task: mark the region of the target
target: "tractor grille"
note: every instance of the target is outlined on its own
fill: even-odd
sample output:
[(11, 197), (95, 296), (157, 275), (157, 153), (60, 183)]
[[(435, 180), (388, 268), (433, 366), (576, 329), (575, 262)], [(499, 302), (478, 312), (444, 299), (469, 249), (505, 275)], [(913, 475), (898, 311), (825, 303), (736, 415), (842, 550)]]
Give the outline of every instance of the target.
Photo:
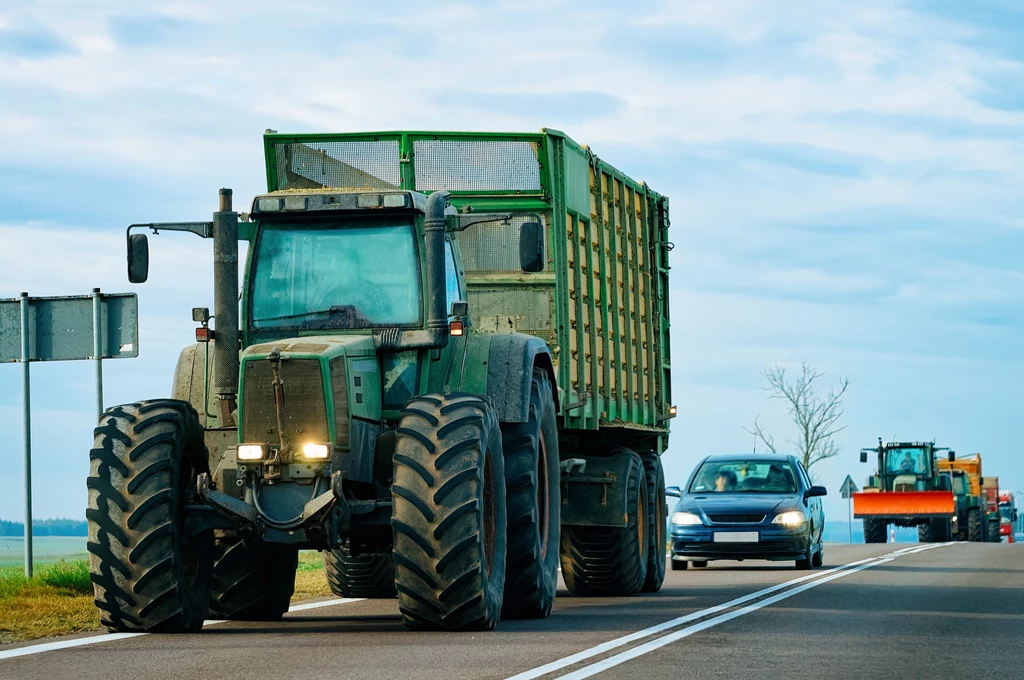
[(712, 523), (721, 524), (758, 524), (763, 522), (766, 518), (766, 514), (709, 514), (708, 517)]
[[(329, 437), (323, 380), (319, 361), (312, 359), (284, 359), (281, 363), (281, 379), (283, 383), (284, 401), (282, 412), (283, 440), (291, 449), (308, 442), (327, 442)], [(242, 441), (275, 445), (279, 444), (273, 382), (273, 363), (269, 360), (255, 360), (245, 362), (244, 385), (242, 399)]]

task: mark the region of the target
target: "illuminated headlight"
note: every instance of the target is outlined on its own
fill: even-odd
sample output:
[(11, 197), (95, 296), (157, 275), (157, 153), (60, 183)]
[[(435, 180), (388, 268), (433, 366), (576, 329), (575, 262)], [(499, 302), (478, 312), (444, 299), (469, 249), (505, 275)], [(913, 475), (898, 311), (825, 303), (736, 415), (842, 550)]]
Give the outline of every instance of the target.
[(257, 201), (257, 210), (260, 212), (276, 212), (281, 210), (281, 199), (277, 198), (259, 198)]
[(359, 194), (357, 200), (357, 208), (376, 208), (381, 206), (381, 194)]
[(290, 196), (283, 199), (284, 210), (306, 210), (306, 196)]
[(243, 461), (258, 461), (265, 459), (266, 447), (260, 444), (243, 444), (238, 446), (236, 455), (238, 460)]
[(330, 457), (330, 445), (326, 444), (312, 443), (306, 443), (303, 447), (303, 455), (306, 459), (317, 460), (324, 460)]
[(804, 514), (800, 511), (788, 511), (780, 514), (775, 517), (772, 522), (774, 524), (780, 524), (789, 527), (794, 527), (799, 526), (804, 523), (806, 519)]
[(674, 512), (671, 518), (672, 524), (681, 526), (702, 525), (703, 523), (700, 517), (694, 513), (686, 512)]
[(407, 206), (407, 194), (401, 193), (397, 193), (395, 194), (385, 194), (383, 197), (383, 205), (387, 208), (402, 208)]

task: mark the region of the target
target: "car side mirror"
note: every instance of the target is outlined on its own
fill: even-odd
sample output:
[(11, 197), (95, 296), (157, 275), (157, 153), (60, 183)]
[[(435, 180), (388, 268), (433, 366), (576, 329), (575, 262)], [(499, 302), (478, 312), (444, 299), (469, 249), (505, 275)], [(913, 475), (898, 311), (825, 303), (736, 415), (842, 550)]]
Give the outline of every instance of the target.
[(680, 498), (681, 496), (681, 489), (677, 486), (671, 486), (666, 488), (665, 494), (667, 497)]
[(861, 450), (860, 455), (860, 462), (863, 463), (867, 463), (868, 459), (867, 452)]
[(526, 222), (521, 225), (519, 245), (520, 255), (520, 269), (525, 272), (539, 272), (544, 270), (544, 234), (543, 225), (539, 222)]
[(149, 256), (148, 239), (145, 234), (130, 234), (128, 240), (128, 278), (131, 283), (142, 283), (146, 282), (148, 278), (149, 262)]
[(827, 495), (827, 489), (823, 486), (813, 486), (805, 492), (805, 498), (822, 497)]

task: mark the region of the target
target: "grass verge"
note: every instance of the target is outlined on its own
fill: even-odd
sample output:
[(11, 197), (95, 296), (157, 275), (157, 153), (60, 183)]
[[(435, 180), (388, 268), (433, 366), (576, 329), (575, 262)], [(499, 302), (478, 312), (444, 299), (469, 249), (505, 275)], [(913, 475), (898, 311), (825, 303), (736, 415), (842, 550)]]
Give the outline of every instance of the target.
[[(99, 629), (98, 614), (93, 602), (93, 591), (89, 576), (88, 562), (84, 560), (72, 560), (39, 566), (31, 580), (25, 579), (22, 567), (0, 567), (0, 644), (16, 642)], [(320, 553), (313, 551), (301, 551), (299, 558), (293, 601), (332, 596), (323, 573)]]

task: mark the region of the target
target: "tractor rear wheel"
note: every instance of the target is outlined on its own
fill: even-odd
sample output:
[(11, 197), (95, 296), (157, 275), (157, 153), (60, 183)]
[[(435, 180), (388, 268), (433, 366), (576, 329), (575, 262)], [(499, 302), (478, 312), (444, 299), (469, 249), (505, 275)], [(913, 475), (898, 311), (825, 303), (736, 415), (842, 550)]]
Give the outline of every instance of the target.
[(998, 543), (1001, 542), (1000, 529), (1000, 523), (997, 521), (990, 521), (988, 524), (988, 542)]
[(665, 579), (667, 506), (665, 492), (665, 479), (660, 457), (656, 452), (648, 452), (641, 456), (646, 477), (648, 500), (648, 534), (649, 538), (647, 572), (641, 592), (659, 592)]
[(635, 452), (624, 448), (615, 450), (615, 454), (622, 457), (626, 483), (626, 527), (567, 526), (562, 528), (560, 552), (563, 578), (569, 591), (575, 595), (620, 596), (634, 594), (642, 588), (645, 579), (648, 560), (647, 484), (641, 459)]
[(936, 542), (932, 521), (929, 520), (923, 524), (918, 525), (918, 539), (919, 543), (932, 543)]
[(981, 542), (983, 539), (983, 526), (980, 511), (976, 508), (968, 510), (968, 541), (973, 542)]
[(213, 586), (210, 604), (210, 616), (222, 619), (246, 621), (277, 621), (288, 611), (294, 588), (298, 557), (298, 549), (284, 546), (266, 544), (250, 538), (242, 538), (231, 532), (217, 531), (213, 571)]
[(197, 475), (208, 470), (207, 452), (196, 411), (185, 401), (162, 399), (114, 407), (104, 412), (95, 431), (95, 443), (90, 455), (87, 516), (89, 533), (90, 575), (102, 625), (113, 631), (180, 633), (201, 630), (210, 601), (213, 553), (213, 532), (208, 530), (192, 536), (186, 535), (185, 507), (195, 500)]
[(327, 583), (336, 596), (348, 598), (387, 599), (396, 597), (394, 559), (390, 553), (352, 555), (347, 546), (321, 553)]
[(863, 519), (865, 543), (886, 543), (886, 535), (887, 523), (881, 520), (873, 519)]
[(506, 500), (501, 435), (496, 415), (488, 403), (474, 394), (422, 395), (406, 404), (397, 431), (392, 492), (394, 503), (392, 521), (398, 602), (405, 626), (420, 630), (489, 630), (495, 627), (501, 613), (506, 563)]
[(551, 384), (547, 371), (535, 367), (532, 376), (527, 422), (504, 424), (502, 428), (507, 510), (507, 560), (502, 617), (507, 618), (546, 618), (551, 612), (557, 588), (558, 551), (560, 524), (560, 478), (557, 425)]

